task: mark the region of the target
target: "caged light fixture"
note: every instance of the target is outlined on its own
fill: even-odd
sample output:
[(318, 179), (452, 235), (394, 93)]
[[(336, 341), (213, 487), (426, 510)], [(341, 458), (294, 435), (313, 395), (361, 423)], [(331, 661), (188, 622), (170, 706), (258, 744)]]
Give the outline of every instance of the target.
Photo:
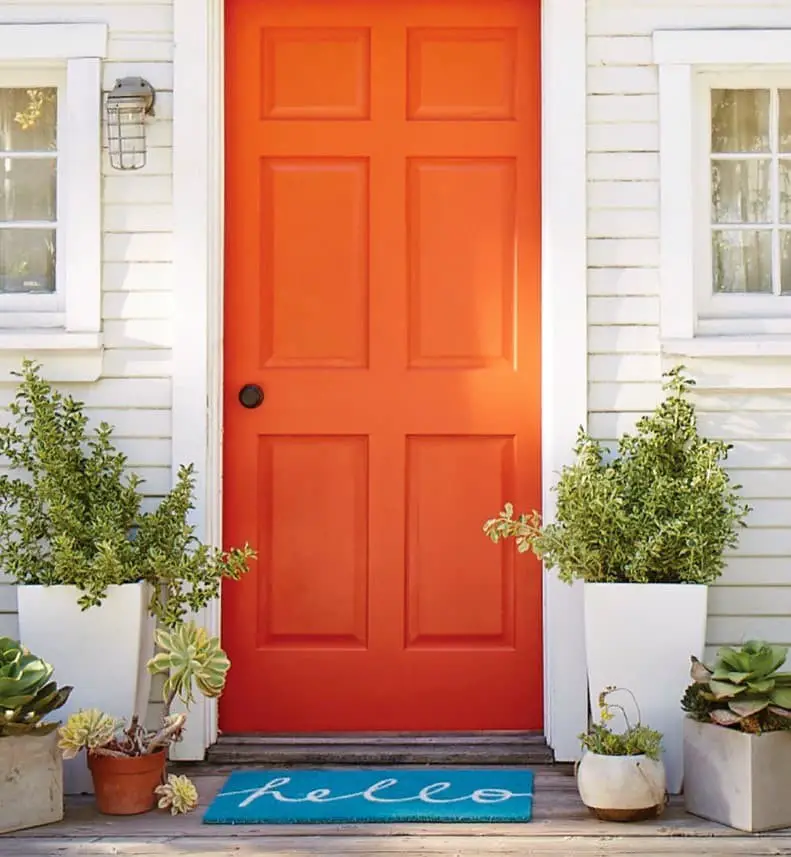
[(148, 81), (137, 77), (128, 77), (116, 81), (114, 88), (107, 94), (106, 102), (107, 140), (111, 167), (120, 170), (135, 170), (144, 167), (146, 163), (146, 117), (154, 115), (155, 90)]

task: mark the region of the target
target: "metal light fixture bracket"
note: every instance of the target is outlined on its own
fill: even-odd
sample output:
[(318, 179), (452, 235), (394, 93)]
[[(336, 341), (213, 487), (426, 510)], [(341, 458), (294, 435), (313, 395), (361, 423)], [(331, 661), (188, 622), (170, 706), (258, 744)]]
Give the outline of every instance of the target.
[(145, 166), (147, 158), (145, 119), (154, 115), (155, 90), (149, 82), (139, 77), (126, 77), (116, 81), (114, 88), (106, 96), (107, 140), (111, 167), (121, 170), (136, 170)]

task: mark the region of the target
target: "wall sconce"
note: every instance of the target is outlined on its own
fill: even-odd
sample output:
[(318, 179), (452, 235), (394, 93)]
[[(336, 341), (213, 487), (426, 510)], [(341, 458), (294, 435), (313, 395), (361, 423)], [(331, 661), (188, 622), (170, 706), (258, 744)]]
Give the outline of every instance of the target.
[(135, 170), (144, 167), (146, 163), (146, 139), (145, 118), (154, 115), (155, 90), (145, 79), (133, 77), (128, 77), (116, 81), (114, 88), (107, 96), (106, 101), (107, 134), (110, 164), (116, 170)]

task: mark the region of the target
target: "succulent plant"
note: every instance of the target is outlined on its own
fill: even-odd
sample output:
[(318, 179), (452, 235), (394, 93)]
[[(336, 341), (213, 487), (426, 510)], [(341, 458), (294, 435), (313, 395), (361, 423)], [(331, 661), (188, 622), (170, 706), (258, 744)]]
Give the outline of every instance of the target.
[(34, 733), (45, 734), (57, 728), (57, 723), (41, 723), (42, 719), (65, 704), (71, 692), (71, 687), (58, 687), (56, 682), (51, 680), (54, 668), (42, 659), (30, 653), (20, 642), (7, 637), (0, 637), (0, 736)]
[(97, 709), (79, 710), (71, 715), (64, 726), (60, 730), (60, 738), (58, 746), (61, 750), (64, 759), (71, 759), (77, 756), (81, 750), (94, 751), (107, 745), (113, 740), (121, 722)]
[(205, 697), (214, 698), (222, 693), (230, 663), (217, 637), (210, 637), (207, 631), (193, 622), (188, 622), (171, 631), (161, 629), (156, 634), (156, 642), (161, 651), (148, 662), (148, 669), (152, 674), (165, 673), (167, 677), (164, 683), (163, 693), (167, 712), (176, 696), (185, 704), (194, 702), (193, 683)]
[(73, 758), (82, 750), (97, 756), (132, 757), (147, 755), (159, 751), (181, 739), (186, 719), (186, 714), (171, 715), (164, 718), (162, 727), (157, 731), (147, 730), (141, 725), (137, 716), (131, 718), (128, 724), (97, 709), (88, 709), (72, 714), (60, 731), (59, 747), (65, 760)]
[(195, 809), (198, 804), (198, 792), (193, 782), (187, 776), (169, 774), (166, 783), (157, 787), (154, 791), (159, 798), (158, 805), (159, 809), (169, 809), (172, 815), (187, 813)]
[(752, 733), (791, 729), (791, 673), (778, 671), (786, 660), (789, 648), (768, 644), (762, 641), (748, 641), (739, 648), (720, 647), (715, 664), (711, 668), (692, 656), (691, 661), (691, 675), (693, 682), (687, 689), (681, 702), (683, 710), (697, 720)]
[[(600, 714), (600, 722), (591, 724), (587, 732), (578, 736), (583, 747), (593, 754), (609, 756), (627, 756), (644, 755), (653, 760), (659, 760), (661, 752), (662, 734), (641, 723), (639, 706), (633, 693), (626, 688), (608, 686), (599, 694), (598, 703)], [(621, 692), (630, 696), (637, 714), (636, 721), (632, 724), (624, 706), (609, 700), (612, 695)], [(620, 713), (626, 725), (623, 732), (614, 732), (609, 725), (616, 716), (616, 712)]]

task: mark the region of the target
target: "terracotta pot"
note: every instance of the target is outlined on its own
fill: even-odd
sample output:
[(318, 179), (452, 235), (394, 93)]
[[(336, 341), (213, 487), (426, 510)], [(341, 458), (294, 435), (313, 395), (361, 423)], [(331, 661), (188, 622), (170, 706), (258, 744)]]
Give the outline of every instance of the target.
[(132, 815), (148, 812), (154, 807), (156, 796), (153, 790), (163, 782), (167, 751), (163, 750), (146, 756), (118, 758), (88, 754), (88, 765), (93, 778), (96, 800), (99, 811), (104, 814), (115, 815)]

